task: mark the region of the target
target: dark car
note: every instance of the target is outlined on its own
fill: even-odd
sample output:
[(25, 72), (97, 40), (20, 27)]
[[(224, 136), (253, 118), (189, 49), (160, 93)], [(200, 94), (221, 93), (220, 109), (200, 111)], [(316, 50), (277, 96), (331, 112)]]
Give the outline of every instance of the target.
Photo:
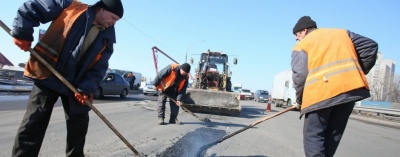
[(258, 102), (265, 102), (269, 101), (270, 97), (270, 95), (268, 91), (266, 90), (256, 90), (255, 95), (255, 96), (254, 100)]
[(126, 98), (127, 94), (128, 96), (129, 87), (129, 83), (120, 75), (116, 73), (107, 73), (105, 77), (101, 82), (99, 86), (96, 90), (94, 94), (94, 98), (97, 99), (98, 99), (104, 96), (105, 95), (118, 95), (122, 98)]

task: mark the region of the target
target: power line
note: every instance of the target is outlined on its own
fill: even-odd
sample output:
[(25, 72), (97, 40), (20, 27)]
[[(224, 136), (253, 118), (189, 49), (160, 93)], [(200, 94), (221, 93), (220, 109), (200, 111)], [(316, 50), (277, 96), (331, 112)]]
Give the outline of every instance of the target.
[(166, 46), (152, 37), (140, 29), (124, 18), (122, 19), (125, 21), (131, 26), (135, 29), (142, 33), (143, 34), (147, 37), (160, 45), (165, 48), (169, 50), (174, 53), (184, 56), (184, 54), (178, 53), (175, 51)]

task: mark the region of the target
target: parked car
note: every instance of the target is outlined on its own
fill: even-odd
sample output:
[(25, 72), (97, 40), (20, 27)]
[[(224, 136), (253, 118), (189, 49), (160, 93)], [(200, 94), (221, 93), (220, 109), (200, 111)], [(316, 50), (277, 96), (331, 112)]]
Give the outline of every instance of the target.
[(143, 94), (146, 95), (159, 95), (159, 92), (157, 90), (153, 89), (153, 84), (148, 84), (144, 87), (143, 88)]
[(252, 100), (251, 93), (252, 92), (248, 89), (242, 89), (240, 93), (241, 97), (241, 99), (242, 101), (244, 96), (244, 100)]
[(107, 73), (105, 77), (101, 82), (99, 86), (96, 90), (94, 94), (94, 98), (97, 99), (98, 99), (104, 96), (105, 95), (118, 95), (122, 98), (126, 98), (126, 97), (128, 94), (129, 88), (129, 84), (121, 75), (116, 73), (110, 72), (111, 73)]
[(266, 90), (256, 90), (255, 95), (255, 96), (254, 100), (258, 102), (265, 102), (269, 101), (271, 96), (270, 95), (268, 91)]

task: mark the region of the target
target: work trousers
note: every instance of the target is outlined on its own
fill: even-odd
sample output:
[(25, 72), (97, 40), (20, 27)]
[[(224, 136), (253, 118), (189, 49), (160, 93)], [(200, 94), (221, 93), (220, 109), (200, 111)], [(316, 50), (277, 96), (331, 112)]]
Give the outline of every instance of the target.
[[(167, 96), (165, 94), (169, 94), (167, 95), (175, 100), (176, 100), (177, 97), (177, 93), (173, 91), (169, 92), (164, 92), (166, 93), (164, 94), (160, 94), (160, 96), (158, 98), (158, 117), (161, 118), (165, 118), (165, 112)], [(179, 112), (179, 108), (174, 101), (170, 100), (169, 101), (171, 111), (170, 118), (169, 122), (175, 122), (175, 120), (177, 117)]]
[(304, 126), (303, 131), (303, 140), (305, 155), (308, 157), (330, 157), (334, 156), (343, 134), (347, 124), (349, 117), (351, 114), (355, 104), (355, 102), (347, 103), (311, 112), (305, 114)]
[(14, 157), (18, 156), (29, 157), (37, 157), (39, 153), (51, 116), (54, 105), (57, 101), (58, 97), (61, 97), (64, 108), (66, 122), (67, 132), (67, 137), (66, 156), (71, 157), (84, 157), (84, 152), (85, 137), (88, 131), (89, 117), (88, 112), (80, 114), (74, 115), (69, 115), (68, 108), (68, 100), (67, 96), (62, 96), (53, 91), (46, 88), (38, 85), (34, 85), (31, 92), (28, 103), (26, 111), (21, 124), (18, 130), (17, 134), (12, 151), (12, 156)]

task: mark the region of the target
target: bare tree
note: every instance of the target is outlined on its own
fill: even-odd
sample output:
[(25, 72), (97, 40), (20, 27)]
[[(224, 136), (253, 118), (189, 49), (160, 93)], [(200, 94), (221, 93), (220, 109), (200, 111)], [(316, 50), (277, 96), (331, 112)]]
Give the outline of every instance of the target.
[(141, 79), (141, 82), (146, 82), (147, 81), (147, 77), (143, 76)]
[(388, 94), (389, 100), (390, 102), (394, 102), (396, 103), (400, 102), (400, 75), (398, 74), (397, 73), (393, 80), (389, 86), (389, 96)]
[(382, 82), (378, 81), (379, 82), (375, 82), (369, 85), (370, 89), (371, 96), (370, 100), (373, 101), (384, 101), (383, 97), (382, 99), (382, 93), (384, 92), (382, 92), (384, 85)]

